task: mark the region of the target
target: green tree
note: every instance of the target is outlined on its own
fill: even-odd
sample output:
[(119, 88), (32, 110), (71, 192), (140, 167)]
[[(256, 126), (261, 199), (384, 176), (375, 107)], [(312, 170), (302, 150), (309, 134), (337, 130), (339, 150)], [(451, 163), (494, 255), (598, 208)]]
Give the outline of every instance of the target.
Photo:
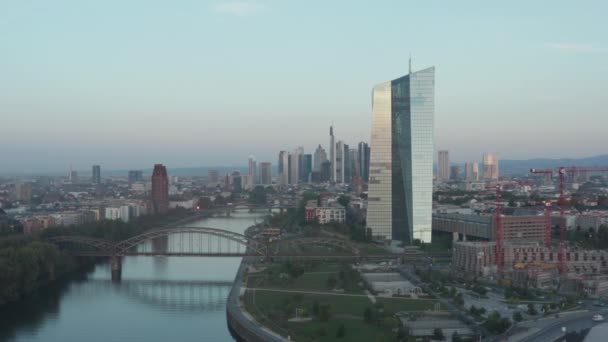
[(370, 307), (366, 307), (366, 308), (364, 311), (363, 318), (364, 316), (364, 321), (367, 323), (372, 323), (373, 321), (373, 313), (371, 308)]
[(312, 308), (312, 313), (314, 317), (318, 317), (320, 312), (319, 307), (319, 302), (315, 300), (313, 303)]
[(443, 332), (441, 328), (435, 328), (433, 331), (433, 339), (441, 341), (445, 339), (444, 333)]
[(319, 320), (323, 322), (329, 321), (329, 320), (331, 317), (331, 306), (328, 304), (324, 304), (319, 307)]
[(336, 336), (337, 338), (341, 338), (345, 336), (345, 327), (344, 323), (341, 323), (338, 328), (336, 332)]
[(266, 190), (263, 186), (259, 185), (258, 185), (250, 192), (249, 197), (249, 202), (253, 204), (260, 205), (265, 205), (267, 202), (267, 195)]
[(521, 312), (518, 311), (518, 312), (513, 313), (513, 320), (516, 322), (521, 322), (523, 320), (523, 316), (522, 316)]
[(531, 302), (529, 305), (528, 303), (528, 311), (527, 311), (529, 315), (538, 315), (538, 312), (535, 307)]

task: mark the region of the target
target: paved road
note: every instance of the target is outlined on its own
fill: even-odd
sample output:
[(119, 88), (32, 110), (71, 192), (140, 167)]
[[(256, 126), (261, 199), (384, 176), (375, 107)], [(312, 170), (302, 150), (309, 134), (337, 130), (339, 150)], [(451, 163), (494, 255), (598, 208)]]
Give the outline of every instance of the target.
[(599, 323), (592, 321), (592, 316), (598, 312), (588, 312), (586, 313), (578, 314), (551, 322), (543, 327), (540, 331), (534, 333), (526, 337), (520, 339), (515, 336), (508, 341), (535, 342), (542, 342), (553, 341), (565, 335), (564, 334), (561, 327), (566, 327), (566, 332), (578, 331), (589, 328)]

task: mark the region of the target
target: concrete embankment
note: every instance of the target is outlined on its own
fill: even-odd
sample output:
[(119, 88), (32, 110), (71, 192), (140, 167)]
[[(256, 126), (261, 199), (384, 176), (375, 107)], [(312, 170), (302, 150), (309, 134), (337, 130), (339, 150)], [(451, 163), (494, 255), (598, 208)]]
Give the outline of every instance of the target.
[(240, 297), (242, 293), (244, 276), (247, 269), (247, 258), (244, 257), (239, 268), (232, 288), (228, 297), (226, 306), (227, 322), (229, 330), (232, 335), (237, 341), (252, 342), (278, 342), (288, 340), (277, 334), (255, 321), (255, 319), (245, 311), (245, 309), (241, 306)]

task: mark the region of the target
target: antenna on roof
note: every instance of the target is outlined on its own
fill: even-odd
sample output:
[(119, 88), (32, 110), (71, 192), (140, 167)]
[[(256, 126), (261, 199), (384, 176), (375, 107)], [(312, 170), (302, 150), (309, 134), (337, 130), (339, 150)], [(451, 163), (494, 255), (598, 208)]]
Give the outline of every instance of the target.
[(410, 51), (409, 60), (409, 74), (413, 73), (412, 72), (412, 60), (411, 53)]

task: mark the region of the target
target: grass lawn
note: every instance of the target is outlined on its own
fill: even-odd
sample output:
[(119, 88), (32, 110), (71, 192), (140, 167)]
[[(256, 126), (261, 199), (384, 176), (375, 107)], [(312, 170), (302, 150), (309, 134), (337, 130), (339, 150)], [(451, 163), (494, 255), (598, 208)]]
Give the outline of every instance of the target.
[[(301, 342), (331, 342), (335, 341), (356, 342), (391, 341), (397, 340), (392, 333), (379, 325), (367, 324), (360, 320), (344, 319), (333, 319), (327, 322), (322, 322), (316, 321), (301, 323), (288, 323), (288, 330), (292, 336), (297, 336), (294, 341)], [(344, 324), (344, 336), (339, 339), (336, 334), (341, 324)]]
[[(338, 280), (340, 272), (343, 266), (339, 264), (333, 264), (317, 263), (306, 267), (305, 273), (294, 279), (290, 278), (282, 278), (278, 275), (281, 273), (281, 265), (272, 266), (262, 272), (252, 274), (247, 276), (247, 287), (262, 288), (273, 288), (280, 289), (299, 290), (317, 292), (330, 292), (334, 289), (327, 284), (330, 277)], [(364, 293), (364, 289), (358, 285), (362, 281), (356, 272), (356, 277), (345, 279), (345, 281), (337, 281), (337, 287), (344, 285), (343, 290), (347, 293), (360, 294)]]
[[(432, 300), (428, 300), (414, 299), (393, 297), (393, 298), (377, 298), (376, 299), (378, 303), (382, 303), (386, 311), (394, 314), (400, 311), (425, 311), (432, 310), (435, 308), (435, 304), (439, 301)], [(440, 304), (440, 310), (445, 310), (444, 306)]]

